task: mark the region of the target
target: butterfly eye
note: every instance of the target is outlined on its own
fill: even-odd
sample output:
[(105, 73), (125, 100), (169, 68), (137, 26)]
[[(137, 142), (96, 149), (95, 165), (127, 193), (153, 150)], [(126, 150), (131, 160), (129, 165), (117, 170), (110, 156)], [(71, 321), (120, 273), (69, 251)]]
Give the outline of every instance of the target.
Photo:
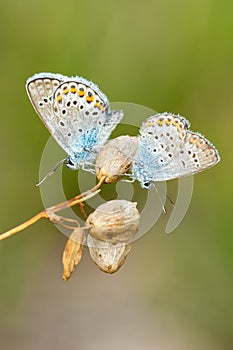
[(144, 188), (149, 189), (151, 186), (151, 182), (147, 181), (149, 182), (146, 182), (143, 184)]
[(67, 162), (68, 165), (72, 167), (74, 166), (74, 163), (70, 160), (72, 159), (68, 159)]

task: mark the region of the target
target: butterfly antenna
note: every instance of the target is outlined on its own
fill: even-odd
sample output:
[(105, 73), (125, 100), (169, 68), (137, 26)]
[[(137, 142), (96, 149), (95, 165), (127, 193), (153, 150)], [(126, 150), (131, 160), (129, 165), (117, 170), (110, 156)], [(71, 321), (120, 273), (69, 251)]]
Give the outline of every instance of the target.
[(154, 189), (155, 187), (156, 191), (158, 194), (162, 207), (163, 211), (166, 216), (167, 212), (165, 205), (164, 205), (159, 191), (155, 183), (154, 185)]
[(166, 193), (166, 197), (169, 201), (173, 208), (175, 207), (175, 203)]
[(54, 174), (58, 167), (62, 164), (63, 164), (66, 159), (65, 157), (64, 159), (60, 160), (45, 176), (45, 177), (40, 180), (35, 186), (38, 187), (50, 176)]
[[(175, 202), (169, 197), (167, 193), (166, 192), (166, 197), (167, 199), (170, 203), (173, 208), (175, 207)], [(159, 192), (157, 188), (156, 189), (156, 185), (155, 188), (159, 196), (161, 202), (162, 204), (162, 200)], [(167, 211), (164, 205), (163, 206), (163, 210), (166, 215), (167, 213)]]

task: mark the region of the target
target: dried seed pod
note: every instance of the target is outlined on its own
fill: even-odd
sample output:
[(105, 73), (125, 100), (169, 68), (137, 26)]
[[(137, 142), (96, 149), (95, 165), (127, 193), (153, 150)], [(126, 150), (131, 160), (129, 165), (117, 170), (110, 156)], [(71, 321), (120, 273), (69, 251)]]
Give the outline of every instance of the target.
[(64, 268), (63, 277), (64, 280), (68, 280), (70, 277), (75, 267), (76, 266), (77, 266), (81, 259), (82, 255), (83, 245), (82, 245), (84, 238), (84, 231), (80, 228), (75, 228), (73, 232), (70, 237), (67, 241), (63, 254), (63, 260), (62, 258)]
[(106, 242), (110, 242), (114, 244), (121, 242), (129, 242), (134, 236), (137, 232), (139, 224), (140, 215), (136, 207), (137, 203), (133, 203), (126, 200), (111, 200), (97, 207), (97, 208), (94, 212), (90, 214), (86, 221), (87, 225), (91, 226), (89, 230), (89, 234), (98, 239)]
[(104, 178), (104, 183), (111, 183), (117, 181), (121, 177), (128, 172), (132, 164), (132, 160), (136, 153), (138, 142), (138, 137), (132, 137), (127, 135), (123, 135), (109, 141), (102, 149), (98, 154), (96, 161), (96, 175), (98, 179)]
[(107, 273), (111, 274), (117, 271), (124, 263), (127, 256), (131, 249), (131, 245), (124, 243), (113, 244), (109, 242), (104, 242), (97, 239), (93, 237), (89, 234), (87, 237), (87, 244), (89, 249), (90, 255), (92, 259), (99, 268), (101, 270)]

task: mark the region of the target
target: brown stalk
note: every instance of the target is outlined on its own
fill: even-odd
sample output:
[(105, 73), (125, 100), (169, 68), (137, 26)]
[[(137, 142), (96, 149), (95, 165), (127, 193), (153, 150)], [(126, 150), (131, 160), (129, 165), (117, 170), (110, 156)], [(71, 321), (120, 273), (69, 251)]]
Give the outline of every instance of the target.
[(21, 231), (30, 226), (42, 218), (51, 219), (49, 220), (53, 221), (51, 214), (63, 210), (67, 208), (83, 202), (90, 198), (94, 197), (96, 194), (100, 192), (100, 188), (105, 178), (101, 178), (97, 184), (91, 189), (79, 195), (78, 195), (71, 199), (53, 206), (45, 209), (39, 213), (23, 223), (15, 227), (0, 235), (0, 240), (3, 240)]

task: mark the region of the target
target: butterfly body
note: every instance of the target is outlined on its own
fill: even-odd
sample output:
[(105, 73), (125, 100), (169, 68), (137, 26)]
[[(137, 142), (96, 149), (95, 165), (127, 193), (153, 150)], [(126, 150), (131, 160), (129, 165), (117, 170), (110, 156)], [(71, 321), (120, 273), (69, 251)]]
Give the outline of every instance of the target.
[(215, 148), (205, 137), (198, 133), (189, 130), (190, 123), (184, 117), (168, 113), (162, 113), (148, 118), (143, 124), (140, 130), (138, 151), (133, 162), (132, 173), (132, 177), (140, 182), (142, 187), (147, 189), (152, 188), (155, 181), (164, 181), (194, 174), (213, 166), (220, 160), (219, 154)]
[(26, 85), (26, 89), (32, 104), (38, 114), (45, 125), (59, 145), (67, 152), (67, 158), (65, 164), (72, 169), (77, 169), (89, 162), (93, 162), (100, 148), (107, 140), (113, 130), (123, 117), (122, 111), (111, 111), (107, 97), (101, 92), (97, 85), (81, 77), (67, 77), (60, 74), (46, 73), (39, 73), (28, 79)]

